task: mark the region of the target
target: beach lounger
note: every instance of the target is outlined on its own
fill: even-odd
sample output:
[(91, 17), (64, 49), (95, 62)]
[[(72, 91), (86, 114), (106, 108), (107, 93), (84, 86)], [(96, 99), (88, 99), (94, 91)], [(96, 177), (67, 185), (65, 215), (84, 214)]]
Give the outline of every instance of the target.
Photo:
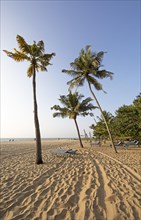
[(117, 143), (114, 143), (114, 145), (118, 146), (123, 144), (121, 141)]
[(123, 146), (125, 144), (121, 141), (117, 142), (119, 143), (115, 142), (114, 145), (117, 146)]
[(127, 149), (130, 145), (131, 147), (134, 146), (139, 147), (139, 141), (134, 140), (136, 141), (131, 141), (124, 144)]
[(74, 154), (78, 151), (76, 150), (70, 149), (65, 152), (66, 153), (70, 154)]
[[(114, 146), (117, 147), (125, 147), (124, 144), (124, 142), (122, 141), (118, 141), (120, 142), (114, 142)], [(110, 144), (110, 147), (112, 147), (112, 144)]]
[(54, 149), (49, 151), (53, 154), (55, 154), (59, 156), (64, 156), (75, 155), (77, 151), (78, 150), (72, 149)]
[(100, 147), (100, 141), (96, 141), (90, 140), (90, 144), (92, 148), (93, 145), (99, 145)]

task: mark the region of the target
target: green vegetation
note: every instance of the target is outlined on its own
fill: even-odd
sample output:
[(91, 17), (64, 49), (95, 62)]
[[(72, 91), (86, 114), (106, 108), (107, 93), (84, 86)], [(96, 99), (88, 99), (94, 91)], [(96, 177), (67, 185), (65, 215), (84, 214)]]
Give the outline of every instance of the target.
[(69, 118), (74, 120), (76, 126), (79, 139), (80, 145), (83, 149), (83, 146), (81, 138), (77, 121), (77, 116), (82, 115), (80, 116), (84, 116), (84, 117), (88, 115), (93, 116), (93, 114), (88, 111), (90, 111), (96, 108), (90, 102), (93, 100), (89, 97), (87, 98), (81, 101), (81, 100), (84, 96), (80, 94), (77, 92), (73, 94), (70, 92), (67, 96), (63, 95), (59, 97), (61, 98), (59, 100), (63, 106), (63, 107), (58, 106), (60, 105), (55, 105), (50, 109), (58, 111), (54, 113), (53, 112), (53, 117), (63, 117), (61, 118), (69, 117)]
[(86, 50), (82, 49), (78, 58), (75, 59), (74, 62), (70, 63), (70, 65), (72, 69), (70, 70), (62, 70), (62, 72), (66, 73), (74, 78), (67, 83), (69, 86), (70, 84), (69, 90), (71, 90), (74, 86), (79, 87), (79, 86), (83, 86), (85, 81), (87, 82), (88, 86), (93, 98), (96, 102), (98, 107), (101, 112), (102, 117), (104, 122), (109, 136), (112, 143), (112, 147), (113, 147), (116, 153), (117, 153), (117, 151), (114, 145), (113, 140), (110, 129), (107, 122), (104, 114), (100, 104), (94, 93), (92, 89), (92, 87), (93, 85), (96, 90), (102, 90), (104, 91), (102, 86), (97, 79), (103, 79), (109, 77), (111, 80), (112, 78), (113, 73), (110, 72), (104, 69), (101, 69), (102, 65), (103, 55), (104, 57), (105, 52), (101, 51), (97, 53), (90, 50), (90, 46), (86, 46)]
[[(136, 98), (131, 105), (124, 105), (121, 107), (115, 112), (115, 116), (114, 116), (110, 113), (105, 111), (104, 114), (108, 124), (112, 130), (112, 134), (114, 138), (114, 139), (127, 140), (131, 139), (133, 140), (135, 139), (141, 141), (141, 92)], [(94, 123), (91, 127), (93, 130), (93, 134), (94, 138), (99, 139), (108, 139), (108, 133), (107, 131), (103, 120), (102, 117), (98, 117), (98, 121), (95, 126)]]
[(43, 163), (42, 159), (41, 146), (41, 142), (40, 129), (38, 117), (38, 109), (36, 95), (36, 72), (41, 71), (47, 71), (47, 66), (51, 64), (49, 62), (51, 59), (55, 54), (53, 53), (49, 54), (45, 54), (44, 51), (45, 51), (44, 47), (44, 43), (43, 41), (39, 41), (38, 43), (35, 42), (31, 45), (27, 44), (23, 37), (17, 35), (17, 37), (16, 37), (20, 51), (19, 51), (14, 48), (14, 53), (4, 50), (4, 51), (8, 56), (12, 58), (16, 61), (18, 62), (27, 60), (30, 64), (30, 65), (27, 71), (28, 77), (34, 76), (33, 77), (33, 88), (34, 108), (34, 121), (35, 125), (36, 143), (36, 164), (41, 164)]

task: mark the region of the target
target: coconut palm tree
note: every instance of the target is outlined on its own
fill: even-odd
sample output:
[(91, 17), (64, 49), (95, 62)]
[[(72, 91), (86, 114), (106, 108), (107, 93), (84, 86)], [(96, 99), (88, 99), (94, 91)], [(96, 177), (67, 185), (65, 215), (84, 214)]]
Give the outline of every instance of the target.
[(44, 43), (42, 40), (37, 43), (34, 40), (34, 43), (32, 45), (28, 44), (27, 43), (22, 36), (18, 35), (17, 35), (16, 39), (19, 47), (19, 50), (18, 50), (14, 48), (14, 52), (10, 52), (6, 50), (3, 50), (8, 56), (12, 58), (16, 61), (18, 62), (27, 60), (30, 64), (29, 69), (28, 67), (27, 73), (28, 77), (33, 77), (33, 89), (34, 109), (34, 121), (35, 125), (36, 145), (36, 164), (41, 164), (43, 163), (42, 159), (41, 144), (41, 139), (39, 122), (38, 117), (38, 109), (36, 95), (36, 72), (41, 71), (47, 71), (47, 67), (50, 63), (49, 62), (51, 59), (55, 54), (53, 53), (49, 54), (45, 54), (44, 51), (45, 51), (44, 47)]
[(83, 145), (82, 142), (78, 125), (77, 120), (77, 116), (81, 115), (82, 116), (86, 116), (88, 115), (93, 116), (93, 114), (88, 111), (90, 111), (95, 108), (90, 102), (93, 100), (90, 97), (85, 99), (82, 102), (81, 100), (84, 96), (80, 94), (77, 92), (73, 94), (70, 92), (67, 96), (63, 95), (59, 97), (61, 98), (59, 100), (63, 106), (63, 107), (58, 106), (60, 105), (55, 105), (50, 109), (58, 111), (54, 113), (53, 112), (53, 117), (63, 117), (61, 118), (69, 117), (69, 118), (74, 120), (76, 127), (79, 139), (80, 145), (83, 149)]
[(62, 72), (66, 73), (72, 76), (74, 78), (67, 83), (69, 86), (70, 84), (69, 90), (70, 90), (75, 86), (83, 86), (85, 81), (88, 83), (88, 87), (100, 110), (105, 124), (113, 147), (116, 153), (117, 153), (117, 151), (114, 145), (112, 136), (109, 128), (103, 113), (103, 111), (99, 102), (94, 93), (92, 89), (92, 85), (94, 86), (96, 90), (102, 90), (104, 91), (102, 86), (97, 79), (101, 79), (109, 77), (111, 80), (112, 78), (113, 73), (108, 71), (104, 69), (101, 70), (100, 68), (102, 67), (101, 63), (105, 52), (101, 51), (97, 53), (93, 52), (90, 50), (90, 46), (86, 46), (86, 50), (82, 49), (78, 58), (75, 59), (74, 62), (70, 63), (70, 65), (72, 69), (70, 70), (62, 70)]

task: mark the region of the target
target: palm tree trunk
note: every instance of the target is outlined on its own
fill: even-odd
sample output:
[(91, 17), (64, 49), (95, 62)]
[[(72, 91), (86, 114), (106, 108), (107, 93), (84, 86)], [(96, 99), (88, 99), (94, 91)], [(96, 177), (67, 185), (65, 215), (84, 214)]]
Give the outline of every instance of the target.
[(116, 147), (114, 145), (113, 139), (109, 128), (107, 122), (103, 113), (103, 111), (94, 93), (93, 92), (89, 81), (87, 80), (89, 86), (90, 92), (91, 90), (92, 95), (94, 98), (100, 110), (105, 124), (109, 135), (110, 141), (111, 139), (112, 146), (116, 153), (117, 153)]
[(42, 158), (41, 145), (41, 141), (40, 130), (38, 116), (38, 110), (36, 98), (36, 73), (35, 68), (34, 66), (33, 82), (33, 90), (34, 106), (34, 120), (35, 126), (36, 142), (36, 164), (41, 164), (43, 163)]
[(83, 146), (80, 134), (78, 125), (76, 119), (74, 119), (77, 130), (78, 135), (80, 144), (80, 145), (83, 149), (85, 147)]

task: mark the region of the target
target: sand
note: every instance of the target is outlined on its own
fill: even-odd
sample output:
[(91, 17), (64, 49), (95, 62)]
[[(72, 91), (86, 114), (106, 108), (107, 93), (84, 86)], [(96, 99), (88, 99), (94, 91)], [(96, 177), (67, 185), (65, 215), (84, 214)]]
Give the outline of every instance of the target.
[[(84, 142), (85, 149), (81, 149), (77, 140), (60, 140), (56, 141), (43, 141), (42, 144), (44, 165), (35, 165), (35, 142), (9, 142), (1, 143), (0, 178), (1, 176), (0, 189), (1, 193), (0, 208), (0, 219), (3, 220), (126, 220), (137, 220), (141, 219), (141, 167), (140, 163), (141, 157), (141, 148), (132, 149), (119, 149), (116, 155), (111, 147), (97, 147), (99, 146), (90, 147), (89, 142)], [(75, 155), (66, 156), (53, 154), (52, 149), (70, 149), (78, 149)]]

